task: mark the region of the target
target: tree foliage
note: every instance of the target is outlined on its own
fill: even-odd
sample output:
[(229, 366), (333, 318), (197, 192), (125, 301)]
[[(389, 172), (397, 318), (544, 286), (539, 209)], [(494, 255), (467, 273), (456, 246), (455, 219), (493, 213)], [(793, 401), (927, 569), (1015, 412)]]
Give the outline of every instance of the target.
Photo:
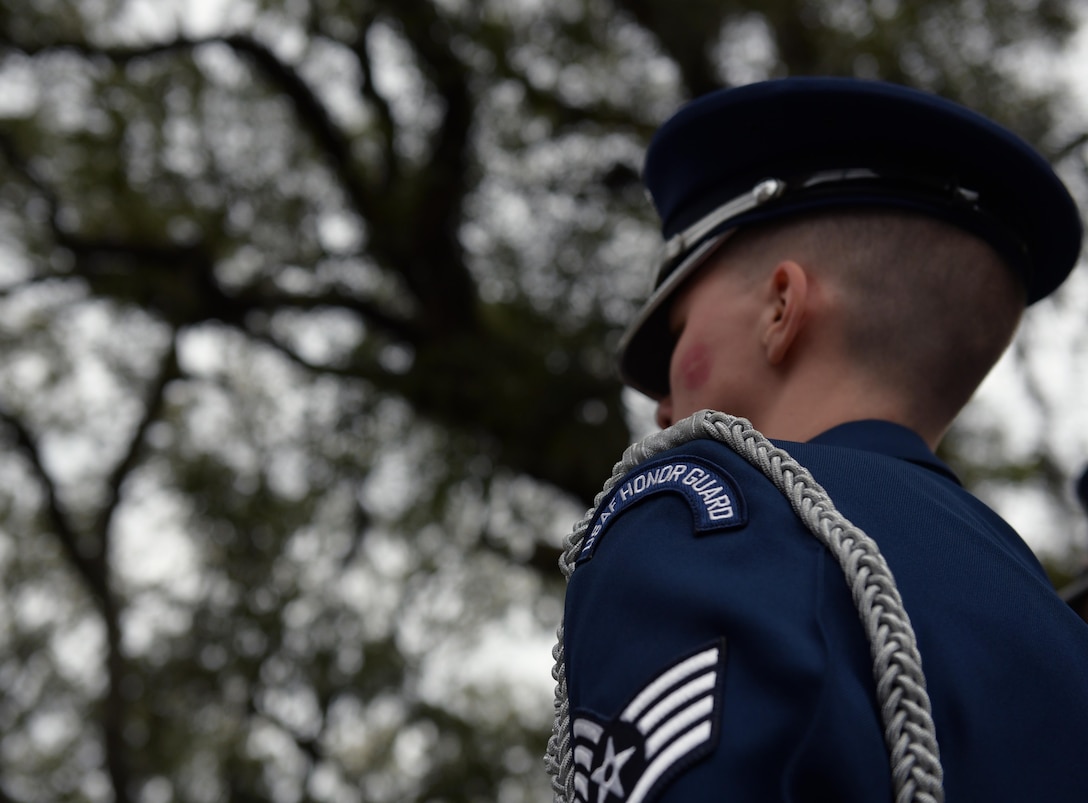
[[(1073, 29), (1071, 4), (1060, 0), (832, 0), (693, 0), (249, 0), (193, 4), (129, 0), (0, 0), (0, 476), (0, 801), (522, 801), (546, 799), (540, 761), (551, 716), (546, 679), (526, 681), (527, 667), (546, 673), (548, 633), (559, 618), (558, 538), (592, 498), (646, 414), (615, 380), (610, 359), (620, 328), (644, 292), (657, 235), (636, 176), (651, 130), (683, 99), (726, 84), (785, 74), (842, 74), (886, 78), (945, 93), (1008, 122), (1080, 176), (1083, 140), (1065, 118), (1062, 87), (1032, 79), (1031, 66), (1062, 51)], [(1069, 461), (1038, 437), (1015, 464), (979, 425), (952, 439), (965, 469), (1000, 466), (975, 480), (1057, 487)]]

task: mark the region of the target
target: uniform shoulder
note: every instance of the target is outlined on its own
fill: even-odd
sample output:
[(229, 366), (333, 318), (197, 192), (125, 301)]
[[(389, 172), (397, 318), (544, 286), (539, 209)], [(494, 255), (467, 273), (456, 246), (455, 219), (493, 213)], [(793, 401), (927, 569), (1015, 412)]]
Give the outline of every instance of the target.
[(748, 523), (748, 499), (767, 495), (781, 499), (773, 485), (757, 470), (728, 446), (710, 439), (695, 439), (649, 458), (635, 465), (603, 494), (592, 514), (578, 562), (588, 561), (611, 525), (629, 510), (669, 499), (673, 505), (679, 500), (689, 509), (695, 534), (701, 534), (741, 528)]

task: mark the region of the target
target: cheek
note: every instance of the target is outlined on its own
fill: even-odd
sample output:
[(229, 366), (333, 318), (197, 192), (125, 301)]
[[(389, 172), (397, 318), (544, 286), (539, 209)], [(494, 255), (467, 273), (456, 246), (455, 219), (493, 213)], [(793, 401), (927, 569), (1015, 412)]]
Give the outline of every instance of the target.
[(675, 386), (689, 391), (696, 390), (705, 385), (710, 375), (711, 364), (711, 352), (705, 343), (696, 343), (689, 344), (678, 350), (674, 360), (672, 381)]

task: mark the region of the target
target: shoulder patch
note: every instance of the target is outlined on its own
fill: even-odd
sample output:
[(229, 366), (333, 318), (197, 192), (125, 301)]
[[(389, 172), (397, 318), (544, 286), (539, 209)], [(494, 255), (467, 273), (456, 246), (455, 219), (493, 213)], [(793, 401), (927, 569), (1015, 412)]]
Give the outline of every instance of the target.
[(615, 718), (606, 722), (585, 711), (575, 712), (571, 727), (575, 799), (581, 803), (650, 803), (677, 773), (714, 750), (719, 738), (726, 643), (723, 639), (675, 662), (638, 691)]
[(735, 481), (725, 470), (700, 458), (690, 456), (681, 458), (667, 458), (649, 462), (638, 467), (624, 478), (601, 503), (589, 527), (588, 534), (576, 563), (581, 563), (591, 558), (610, 523), (628, 507), (654, 495), (667, 492), (678, 493), (688, 502), (692, 512), (696, 534), (741, 527), (747, 523), (747, 514), (743, 497)]

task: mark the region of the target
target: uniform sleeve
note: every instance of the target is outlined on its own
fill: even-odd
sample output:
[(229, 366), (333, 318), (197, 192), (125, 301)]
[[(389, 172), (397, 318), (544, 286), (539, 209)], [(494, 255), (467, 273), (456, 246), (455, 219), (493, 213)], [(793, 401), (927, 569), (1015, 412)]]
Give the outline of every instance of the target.
[(891, 799), (888, 760), (875, 707), (867, 645), (838, 568), (799, 521), (771, 483), (728, 450), (715, 444), (693, 444), (663, 455), (631, 472), (600, 505), (567, 590), (564, 635), (577, 799), (594, 803), (840, 800), (870, 802)]

